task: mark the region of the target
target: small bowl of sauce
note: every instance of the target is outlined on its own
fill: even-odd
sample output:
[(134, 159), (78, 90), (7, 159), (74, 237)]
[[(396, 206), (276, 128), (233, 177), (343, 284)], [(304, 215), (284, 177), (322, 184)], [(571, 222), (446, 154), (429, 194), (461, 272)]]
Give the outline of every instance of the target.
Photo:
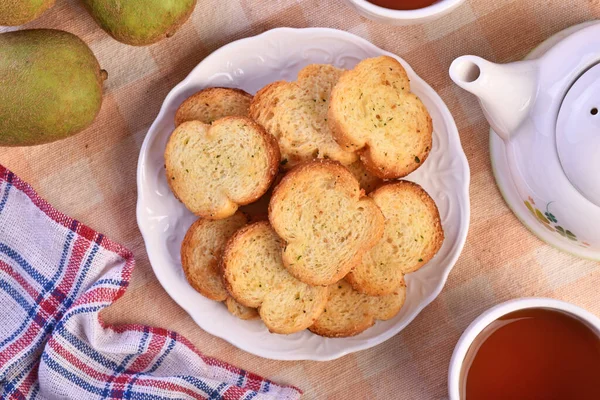
[(436, 19), (448, 13), (460, 5), (465, 0), (345, 0), (351, 5), (362, 15), (374, 21), (394, 25), (408, 25), (417, 23), (421, 23)]
[(449, 373), (449, 394), (451, 400), (540, 399), (548, 400), (577, 399), (600, 399), (600, 320), (592, 314), (574, 305), (557, 300), (540, 298), (527, 298), (514, 300), (501, 304), (487, 311), (478, 318), (465, 330), (456, 347), (452, 358)]

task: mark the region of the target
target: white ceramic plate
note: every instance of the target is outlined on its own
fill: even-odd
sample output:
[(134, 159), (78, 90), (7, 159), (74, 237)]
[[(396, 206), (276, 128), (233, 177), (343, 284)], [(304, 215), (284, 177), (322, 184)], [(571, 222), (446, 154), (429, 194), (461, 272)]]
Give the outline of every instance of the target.
[[(206, 58), (191, 72), (189, 76), (169, 93), (142, 146), (138, 167), (138, 193), (137, 218), (154, 272), (166, 291), (181, 307), (185, 309), (202, 329), (229, 342), (243, 350), (266, 358), (288, 360), (331, 360), (352, 352), (372, 347), (388, 339), (402, 330), (439, 294), (464, 245), (469, 223), (469, 169), (452, 116), (440, 97), (400, 58), (380, 49), (363, 39), (342, 31), (320, 28), (296, 29), (280, 28), (226, 45)], [(287, 336), (272, 334), (258, 321), (242, 321), (230, 315), (222, 304), (204, 298), (187, 283), (181, 268), (179, 249), (185, 233), (195, 218), (170, 192), (165, 176), (163, 154), (167, 140), (174, 127), (174, 115), (177, 108), (188, 96), (205, 87), (222, 86), (240, 88), (252, 94), (266, 84), (278, 80), (294, 80), (299, 70), (310, 63), (329, 63), (342, 68), (351, 68), (362, 59), (386, 54), (397, 58), (406, 69), (411, 81), (412, 90), (422, 99), (432, 116), (434, 128), (433, 147), (430, 155), (421, 168), (406, 178), (421, 184), (434, 199), (439, 209), (446, 238), (441, 250), (433, 260), (417, 272), (407, 276), (407, 300), (401, 312), (391, 320), (377, 322), (375, 326), (355, 337), (336, 339), (323, 338), (306, 331)]]

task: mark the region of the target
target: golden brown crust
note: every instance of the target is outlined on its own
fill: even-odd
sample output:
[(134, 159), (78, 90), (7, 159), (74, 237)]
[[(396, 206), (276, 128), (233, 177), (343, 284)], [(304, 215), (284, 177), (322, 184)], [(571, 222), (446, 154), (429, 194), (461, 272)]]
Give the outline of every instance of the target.
[(175, 126), (178, 126), (184, 122), (192, 120), (197, 120), (206, 124), (210, 124), (214, 121), (227, 116), (240, 116), (247, 117), (253, 96), (243, 90), (234, 88), (212, 87), (198, 91), (184, 101), (178, 108), (175, 115)]
[(352, 288), (348, 282), (342, 280), (329, 286), (328, 301), (324, 311), (313, 325), (308, 329), (314, 333), (321, 336), (335, 338), (355, 336), (374, 325), (377, 320), (387, 320), (393, 318), (400, 310), (405, 302), (406, 294), (405, 286), (400, 287), (390, 295), (378, 297), (361, 294)]
[(288, 334), (300, 331), (313, 324), (322, 312), (327, 300), (327, 288), (306, 285), (289, 274), (284, 268), (279, 250), (281, 242), (266, 220), (248, 225), (239, 230), (231, 237), (226, 246), (221, 259), (221, 268), (225, 286), (232, 297), (240, 304), (247, 307), (257, 307), (260, 316), (271, 333)]
[(231, 297), (229, 295), (225, 301), (225, 304), (229, 312), (233, 315), (243, 320), (252, 320), (259, 319), (260, 317), (257, 310), (258, 309), (246, 307), (240, 304), (234, 299)]
[[(279, 169), (280, 154), (276, 139), (255, 122), (247, 117), (225, 117), (216, 121), (210, 126), (197, 121), (188, 121), (177, 127), (170, 137), (165, 150), (165, 161), (167, 180), (174, 195), (192, 212), (198, 216), (209, 219), (221, 219), (233, 215), (239, 206), (251, 203), (259, 199), (270, 187)], [(212, 130), (227, 124), (232, 125), (236, 123), (250, 126), (260, 137), (267, 159), (267, 166), (261, 179), (253, 190), (233, 200), (230, 195), (226, 195), (226, 200), (220, 197), (221, 203), (226, 202), (226, 204), (217, 204), (211, 203), (209, 207), (199, 205), (196, 198), (199, 189), (193, 191), (192, 186), (200, 184), (201, 180), (193, 180), (194, 176), (201, 178), (206, 173), (205, 168), (199, 171), (187, 169), (182, 163), (184, 161), (193, 162), (200, 157), (209, 158), (210, 156), (205, 154), (200, 150), (180, 145), (179, 141), (188, 134), (188, 130), (209, 137)], [(222, 196), (224, 187), (220, 186), (214, 196)], [(234, 148), (223, 147), (222, 152), (237, 152)], [(242, 171), (228, 171), (233, 175), (246, 172)], [(233, 153), (230, 157), (236, 157), (238, 153)], [(208, 188), (203, 188), (204, 192), (208, 192)], [(177, 152), (186, 152), (183, 155)]]
[[(255, 95), (250, 105), (249, 112), (249, 116), (253, 119), (257, 121), (262, 125), (267, 125), (265, 118), (270, 119), (274, 117), (274, 111), (269, 111), (266, 118), (261, 117), (262, 113), (267, 112), (264, 110), (272, 110), (278, 105), (278, 99), (272, 97), (272, 94), (278, 90), (286, 87), (290, 83), (285, 81), (277, 81), (269, 84), (259, 90)], [(301, 159), (296, 157), (292, 154), (287, 154), (283, 151), (282, 167), (286, 169), (302, 161)]]
[(375, 190), (385, 182), (382, 179), (376, 176), (369, 172), (360, 160), (357, 161), (347, 166), (346, 167), (358, 180), (362, 189), (368, 194)]
[(228, 295), (223, 285), (219, 265), (222, 252), (227, 240), (236, 230), (246, 224), (247, 218), (239, 212), (229, 218), (217, 221), (203, 219), (199, 219), (190, 226), (183, 240), (180, 251), (183, 270), (187, 280), (194, 289), (207, 298), (217, 301), (225, 301)]
[[(196, 240), (194, 239), (193, 231), (208, 220), (198, 219), (189, 229), (185, 236), (181, 246), (181, 254), (182, 268), (189, 284), (197, 291), (204, 296), (215, 301), (223, 301), (229, 296), (223, 287), (222, 290), (207, 287), (207, 285), (203, 285), (203, 279), (197, 279), (191, 272), (193, 261), (193, 257), (192, 252), (193, 248), (197, 246)], [(212, 270), (216, 271), (218, 267), (218, 261), (215, 259), (215, 265), (210, 267)]]
[(328, 115), (328, 122), (333, 136), (340, 146), (350, 151), (358, 152), (361, 161), (371, 173), (383, 179), (390, 179), (403, 177), (415, 170), (426, 160), (431, 149), (433, 127), (431, 118), (426, 108), (417, 96), (410, 92), (410, 83), (405, 70), (396, 59), (386, 56), (362, 60), (353, 70), (345, 71), (332, 91)]
[(276, 177), (279, 171), (281, 156), (278, 143), (275, 137), (270, 134), (260, 125), (255, 123), (257, 127), (261, 130), (263, 136), (268, 144), (269, 166), (269, 180), (265, 183), (266, 189), (249, 201), (240, 204), (244, 205), (249, 204), (257, 200), (270, 188)]
[(362, 321), (357, 321), (354, 326), (347, 329), (341, 331), (337, 331), (332, 329), (328, 329), (317, 323), (308, 328), (311, 332), (315, 334), (323, 337), (334, 338), (339, 338), (350, 337), (355, 336), (363, 332), (375, 324), (375, 319), (367, 315), (366, 315)]
[[(269, 220), (275, 230), (286, 243), (283, 252), (283, 262), (287, 270), (298, 279), (310, 285), (329, 285), (341, 279), (353, 268), (361, 262), (362, 255), (377, 243), (383, 234), (384, 220), (382, 213), (372, 200), (365, 196), (356, 179), (349, 170), (336, 161), (328, 160), (314, 160), (299, 165), (292, 169), (275, 188), (269, 206)], [(333, 190), (337, 199), (346, 198), (347, 209), (340, 209), (340, 204), (325, 205), (326, 209), (311, 202), (312, 198), (325, 196), (328, 190)], [(300, 225), (303, 213), (309, 215), (314, 213), (314, 221), (310, 228), (302, 227), (296, 228), (296, 224)], [(323, 255), (316, 261), (311, 261), (306, 257), (302, 258), (304, 251), (309, 248), (308, 253), (314, 255), (328, 252), (327, 258)], [(344, 238), (337, 238), (330, 243), (325, 237), (331, 233), (333, 236), (348, 232)], [(308, 186), (307, 193), (299, 192), (292, 194), (296, 186)], [(331, 221), (328, 215), (333, 215), (335, 226), (327, 226), (324, 221)], [(297, 234), (290, 232), (290, 228), (298, 230)], [(360, 236), (354, 237), (352, 232), (358, 232)], [(331, 249), (336, 249), (339, 253), (332, 254)], [(362, 213), (367, 213), (364, 217), (357, 219)], [(327, 188), (322, 186), (328, 179)], [(305, 203), (299, 206), (296, 202)]]
[[(418, 157), (419, 161), (403, 167), (399, 167), (395, 170), (387, 169), (383, 169), (374, 162), (370, 154), (370, 150), (368, 146), (363, 149), (358, 151), (360, 160), (368, 172), (382, 179), (395, 179), (404, 177), (413, 172), (421, 166), (429, 156), (432, 146), (432, 135), (431, 135), (427, 145), (416, 155), (416, 160)], [(429, 117), (427, 121), (426, 131), (433, 132), (433, 127), (431, 118)]]
[(275, 106), (278, 103), (273, 99), (271, 99), (271, 93), (278, 89), (277, 88), (286, 86), (289, 83), (285, 81), (276, 81), (266, 85), (262, 88), (254, 95), (253, 100), (250, 105), (249, 112), (250, 117), (256, 116), (262, 109)]
[(256, 229), (257, 224), (264, 223), (269, 223), (266, 221), (259, 221), (247, 225), (241, 228), (232, 235), (227, 242), (225, 247), (219, 260), (219, 270), (221, 271), (223, 284), (229, 295), (238, 303), (243, 306), (251, 308), (256, 308), (257, 306), (253, 304), (252, 305), (236, 296), (233, 295), (234, 291), (229, 279), (226, 278), (227, 271), (234, 261), (233, 254), (233, 250), (239, 240), (249, 231)]
[[(220, 103), (234, 114), (214, 121), (214, 126), (241, 117), (258, 130), (268, 154), (269, 185), (258, 189), (221, 210), (213, 210), (206, 218), (223, 218), (243, 205), (239, 212), (249, 213), (251, 223), (238, 229), (229, 238), (212, 266), (219, 275), (222, 291), (198, 289), (205, 296), (225, 303), (230, 313), (242, 319), (261, 318), (271, 333), (290, 334), (308, 327), (313, 333), (326, 337), (347, 337), (357, 335), (375, 324), (376, 320), (387, 320), (397, 315), (407, 295), (404, 275), (421, 267), (435, 255), (443, 243), (443, 232), (436, 204), (419, 185), (406, 181), (384, 183), (382, 179), (392, 179), (410, 173), (425, 161), (431, 148), (432, 121), (425, 107), (410, 91), (406, 74), (402, 68), (404, 75), (397, 83), (409, 89), (403, 94), (411, 106), (402, 112), (418, 114), (416, 127), (430, 132), (429, 142), (422, 141), (408, 150), (414, 154), (414, 162), (390, 165), (373, 153), (369, 141), (362, 144), (346, 132), (348, 125), (340, 124), (337, 115), (334, 121), (331, 106), (324, 116), (334, 140), (345, 150), (359, 156), (359, 160), (346, 166), (336, 161), (320, 158), (307, 161), (309, 153), (290, 153), (284, 167), (281, 163), (280, 141), (261, 125), (235, 113), (264, 118), (277, 107), (290, 83), (282, 81), (272, 83), (260, 89), (254, 98), (243, 90), (224, 88), (208, 88), (194, 94), (181, 104), (176, 114), (175, 123), (182, 126), (186, 125), (184, 114), (190, 115), (193, 107), (206, 100), (206, 106)], [(400, 266), (394, 275), (386, 275), (393, 283), (380, 284), (357, 272), (380, 242), (386, 240), (387, 214), (379, 208), (396, 207), (392, 201), (380, 206), (378, 197), (395, 193), (398, 188), (416, 195), (429, 211), (416, 207), (423, 214), (436, 215), (431, 244), (419, 253), (419, 261)], [(314, 65), (301, 70), (297, 81), (316, 75), (323, 66)], [(189, 255), (184, 255), (184, 248), (199, 246), (186, 236), (182, 248), (182, 264), (189, 263)], [(320, 93), (322, 80), (315, 79), (309, 83)], [(289, 169), (287, 174), (277, 175), (280, 170)], [(232, 104), (228, 99), (237, 99), (240, 104)], [(390, 62), (384, 57), (380, 57), (383, 64)], [(265, 243), (255, 248), (254, 241)], [(328, 219), (319, 220), (321, 215), (327, 215)], [(170, 186), (175, 186), (171, 179), (167, 179)], [(353, 73), (347, 70), (342, 76)]]
[(346, 151), (337, 144), (333, 138), (327, 122), (327, 111), (330, 91), (343, 71), (330, 65), (320, 64), (313, 64), (305, 67), (299, 72), (297, 80), (293, 82), (278, 81), (270, 84), (258, 91), (252, 102), (249, 115), (277, 138), (280, 146), (285, 169), (289, 169), (298, 164), (316, 158), (320, 159), (327, 158), (336, 160), (348, 165), (357, 159), (357, 154)]
[[(426, 264), (437, 254), (444, 242), (445, 236), (438, 209), (434, 201), (422, 187), (416, 183), (409, 181), (401, 181), (401, 183), (408, 186), (412, 192), (418, 195), (424, 204), (426, 204), (430, 212), (434, 217), (434, 225), (436, 233), (435, 238), (432, 242), (432, 246), (423, 255), (422, 260), (414, 266), (403, 270), (405, 274), (416, 271)], [(394, 190), (391, 186), (383, 190)]]
[[(444, 238), (444, 234), (438, 210), (432, 198), (418, 184), (408, 181), (399, 181), (384, 184), (370, 195), (375, 201), (386, 217), (385, 233), (379, 243), (363, 256), (361, 264), (345, 277), (358, 292), (373, 296), (381, 296), (389, 294), (404, 284), (404, 274), (416, 271), (432, 259), (442, 246)], [(409, 220), (409, 226), (404, 224)]]
[[(430, 213), (434, 218), (433, 226), (436, 233), (432, 242), (432, 245), (427, 252), (423, 253), (422, 261), (409, 268), (403, 270), (404, 274), (416, 271), (429, 262), (437, 253), (443, 244), (445, 237), (444, 231), (441, 222), (439, 211), (434, 201), (424, 189), (417, 183), (410, 181), (403, 180), (398, 182), (398, 184), (403, 185), (417, 195), (418, 195), (422, 202), (427, 205)], [(384, 193), (387, 191), (396, 191), (395, 182), (384, 186), (380, 193)]]

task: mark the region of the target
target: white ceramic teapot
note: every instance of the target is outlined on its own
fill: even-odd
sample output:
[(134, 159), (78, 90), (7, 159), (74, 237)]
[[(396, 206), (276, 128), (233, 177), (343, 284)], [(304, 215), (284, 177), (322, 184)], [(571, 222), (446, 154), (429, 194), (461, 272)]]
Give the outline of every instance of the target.
[(463, 56), (456, 59), (450, 67), (450, 76), (457, 85), (477, 96), (484, 113), (492, 128), (491, 143), (492, 162), (497, 182), (508, 204), (522, 222), (541, 238), (561, 249), (582, 257), (600, 260), (600, 23), (594, 22), (572, 28), (548, 40), (525, 61), (499, 65), (475, 56)]

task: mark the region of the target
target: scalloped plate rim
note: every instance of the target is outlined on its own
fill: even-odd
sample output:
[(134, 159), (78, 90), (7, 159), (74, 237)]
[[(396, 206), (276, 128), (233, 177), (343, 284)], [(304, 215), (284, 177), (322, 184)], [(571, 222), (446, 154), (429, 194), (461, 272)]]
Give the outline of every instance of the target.
[[(333, 360), (351, 353), (367, 349), (382, 343), (399, 333), (415, 319), (441, 292), (451, 271), (459, 258), (466, 241), (470, 219), (470, 199), (469, 195), (470, 179), (470, 169), (460, 141), (458, 130), (449, 109), (438, 94), (423, 80), (414, 71), (407, 62), (398, 56), (376, 46), (367, 40), (348, 32), (330, 28), (292, 28), (285, 27), (268, 30), (258, 35), (237, 40), (220, 47), (201, 61), (188, 75), (168, 93), (155, 120), (150, 127), (141, 147), (138, 161), (137, 176), (138, 200), (136, 208), (137, 222), (142, 235), (152, 269), (165, 291), (177, 304), (185, 310), (199, 327), (214, 336), (221, 338), (239, 349), (261, 357), (276, 360), (302, 360), (325, 361)], [(176, 288), (163, 278), (161, 269), (156, 267), (152, 261), (153, 250), (149, 250), (147, 245), (148, 239), (143, 226), (141, 210), (144, 206), (144, 192), (145, 166), (150, 139), (157, 134), (157, 126), (166, 114), (172, 100), (182, 88), (191, 83), (204, 62), (210, 58), (219, 57), (220, 54), (228, 52), (230, 48), (241, 46), (250, 41), (265, 39), (279, 34), (284, 35), (323, 34), (348, 40), (361, 46), (395, 58), (401, 61), (411, 78), (420, 80), (423, 88), (438, 105), (448, 132), (459, 151), (460, 162), (463, 170), (460, 179), (463, 183), (461, 194), (464, 201), (460, 203), (461, 217), (461, 226), (446, 267), (442, 272), (440, 281), (431, 294), (423, 299), (412, 314), (403, 321), (392, 326), (377, 336), (356, 342), (351, 336), (353, 342), (343, 349), (327, 354), (322, 354), (298, 347), (293, 354), (267, 350), (255, 351), (236, 340), (236, 336), (226, 336), (209, 327), (204, 326), (194, 318), (192, 310), (183, 302), (178, 300), (178, 296), (175, 292)], [(323, 338), (323, 340), (345, 340), (337, 339)]]

